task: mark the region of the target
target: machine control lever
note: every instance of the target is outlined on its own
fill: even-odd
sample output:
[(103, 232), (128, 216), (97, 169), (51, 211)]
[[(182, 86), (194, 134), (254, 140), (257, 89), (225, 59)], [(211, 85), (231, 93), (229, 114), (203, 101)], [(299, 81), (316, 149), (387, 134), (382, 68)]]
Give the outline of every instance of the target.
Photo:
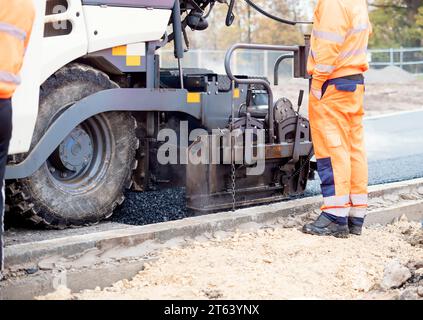
[(295, 163), (299, 161), (299, 148), (301, 137), (301, 128), (300, 130), (301, 120), (300, 109), (302, 105), (304, 96), (304, 90), (300, 90), (299, 97), (298, 96), (297, 115), (297, 121), (295, 131), (295, 137), (293, 151), (293, 157), (292, 161)]

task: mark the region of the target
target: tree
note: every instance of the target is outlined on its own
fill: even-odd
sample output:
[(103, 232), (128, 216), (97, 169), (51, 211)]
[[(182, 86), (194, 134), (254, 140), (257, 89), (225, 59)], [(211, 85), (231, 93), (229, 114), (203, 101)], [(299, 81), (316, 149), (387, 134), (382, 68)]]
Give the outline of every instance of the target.
[[(256, 15), (256, 26), (254, 36), (254, 40), (259, 43), (280, 44), (297, 44), (302, 42), (303, 34), (300, 26), (295, 26), (285, 25), (261, 15)], [(301, 9), (298, 4), (298, 1), (286, 0), (284, 1), (262, 1), (262, 7), (266, 8), (268, 12), (272, 12), (277, 16), (288, 18), (294, 20), (303, 20)]]
[(374, 33), (370, 43), (373, 48), (378, 47), (397, 47), (401, 46), (408, 47), (415, 47), (423, 45), (423, 0), (373, 0), (370, 4), (371, 8), (370, 15), (374, 29)]
[[(243, 1), (238, 1), (235, 10), (236, 19), (233, 25), (228, 28), (225, 24), (225, 19), (227, 10), (227, 6), (217, 4), (209, 20), (210, 26), (207, 31), (197, 32), (190, 32), (193, 48), (224, 49), (237, 42), (279, 44), (296, 44), (302, 42), (303, 34), (301, 27), (294, 27), (282, 24), (263, 16), (250, 7)], [(276, 1), (262, 0), (253, 0), (256, 4), (278, 16), (301, 20), (306, 18), (302, 7), (298, 0), (280, 0)]]

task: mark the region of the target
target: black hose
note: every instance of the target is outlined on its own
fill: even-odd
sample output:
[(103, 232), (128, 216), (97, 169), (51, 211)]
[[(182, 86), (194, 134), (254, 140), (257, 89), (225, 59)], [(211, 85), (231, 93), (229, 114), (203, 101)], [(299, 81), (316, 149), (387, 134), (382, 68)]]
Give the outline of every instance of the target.
[(294, 26), (298, 24), (312, 24), (312, 22), (305, 22), (293, 21), (281, 18), (269, 13), (263, 9), (250, 0), (245, 0), (245, 2), (257, 11), (267, 17), (278, 22)]
[(176, 0), (174, 5), (173, 12), (172, 20), (173, 24), (174, 49), (174, 54), (175, 58), (180, 59), (182, 59), (184, 55), (183, 44), (183, 39), (181, 18), (180, 1)]
[(232, 25), (234, 21), (235, 17), (233, 13), (234, 8), (235, 4), (235, 0), (231, 0), (229, 6), (227, 14), (225, 23), (228, 27)]

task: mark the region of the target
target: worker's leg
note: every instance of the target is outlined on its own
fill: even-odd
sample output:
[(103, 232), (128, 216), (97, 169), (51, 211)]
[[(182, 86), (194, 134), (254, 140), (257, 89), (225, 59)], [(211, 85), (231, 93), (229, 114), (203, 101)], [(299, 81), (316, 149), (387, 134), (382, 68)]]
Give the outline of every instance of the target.
[(368, 167), (366, 151), (364, 140), (364, 129), (362, 124), (364, 112), (363, 108), (364, 86), (358, 86), (356, 93), (356, 112), (351, 115), (351, 132), (350, 136), (351, 150), (351, 193), (350, 197), (351, 201), (350, 220), (350, 224), (360, 227), (357, 230), (361, 232), (361, 225), (362, 227), (366, 215), (368, 202)]
[(323, 97), (319, 102), (314, 96), (310, 96), (309, 115), (314, 149), (317, 161), (318, 172), (321, 180), (321, 188), (324, 199), (324, 203), (321, 216), (314, 222), (304, 226), (303, 231), (312, 234), (329, 234), (342, 237), (347, 236), (349, 232), (347, 225), (350, 206), (351, 166), (350, 160), (349, 129), (348, 115), (351, 92), (338, 91), (332, 84), (327, 89)]
[(350, 156), (349, 137), (348, 106), (351, 93), (338, 91), (334, 86), (329, 86), (322, 100), (318, 101), (312, 97), (309, 113), (312, 136), (315, 153), (317, 161), (318, 171), (321, 181), (321, 186), (324, 202), (323, 211), (344, 219), (348, 218), (350, 203), (351, 169)]
[(4, 203), (5, 199), (4, 188), (4, 175), (8, 151), (9, 143), (11, 137), (12, 125), (12, 115), (11, 104), (10, 100), (4, 100), (0, 99), (0, 280), (1, 278), (1, 272), (4, 268), (3, 242), (4, 224)]

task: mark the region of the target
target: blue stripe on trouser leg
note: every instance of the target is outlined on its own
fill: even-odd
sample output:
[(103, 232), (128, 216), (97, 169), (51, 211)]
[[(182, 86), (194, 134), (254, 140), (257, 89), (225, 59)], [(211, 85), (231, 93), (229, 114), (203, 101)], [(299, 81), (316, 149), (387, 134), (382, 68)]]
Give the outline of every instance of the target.
[[(1, 179), (0, 182), (0, 272), (4, 269), (4, 251), (3, 246), (4, 246), (3, 242), (4, 224), (4, 204), (5, 202), (4, 183)], [(2, 275), (0, 274), (0, 281), (1, 279)]]
[(4, 203), (5, 199), (4, 194), (4, 181), (3, 181), (5, 170), (6, 163), (7, 159), (8, 149), (12, 131), (12, 114), (11, 103), (10, 99), (5, 100), (0, 98), (0, 165), (0, 271), (2, 271), (4, 267), (3, 235), (4, 231)]
[(333, 170), (331, 159), (332, 158), (324, 158), (320, 159), (317, 159), (317, 167), (320, 179), (321, 179), (321, 187), (322, 193), (324, 197), (328, 197), (335, 196), (335, 186)]
[(331, 214), (326, 212), (322, 212), (322, 215), (326, 217), (328, 219), (335, 223), (342, 225), (346, 225), (348, 221), (347, 218), (348, 217), (344, 217), (333, 215)]

